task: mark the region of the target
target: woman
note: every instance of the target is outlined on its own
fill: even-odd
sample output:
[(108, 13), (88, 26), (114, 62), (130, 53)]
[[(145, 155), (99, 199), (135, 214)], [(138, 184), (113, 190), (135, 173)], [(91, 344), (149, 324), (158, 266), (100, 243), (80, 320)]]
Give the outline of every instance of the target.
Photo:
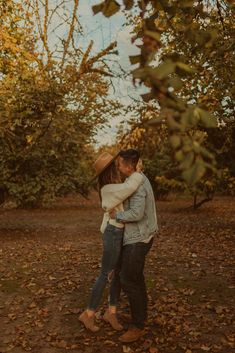
[(116, 315), (117, 303), (120, 292), (120, 285), (119, 276), (114, 273), (121, 253), (124, 227), (124, 224), (120, 223), (113, 219), (109, 218), (108, 211), (114, 208), (117, 211), (123, 211), (123, 207), (122, 202), (137, 190), (137, 189), (143, 181), (143, 177), (140, 173), (136, 172), (131, 175), (125, 183), (121, 183), (120, 175), (115, 164), (115, 157), (105, 151), (99, 157), (94, 164), (96, 171), (96, 178), (98, 175), (99, 192), (103, 208), (105, 212), (100, 230), (103, 234), (103, 252), (101, 270), (99, 275), (93, 287), (89, 303), (87, 309), (79, 316), (79, 320), (85, 325), (85, 327), (93, 332), (97, 332), (99, 328), (94, 322), (96, 309), (100, 303), (105, 288), (108, 281), (110, 282), (109, 302), (109, 306), (103, 317), (105, 321), (109, 323), (115, 330), (122, 330), (123, 328), (118, 321)]

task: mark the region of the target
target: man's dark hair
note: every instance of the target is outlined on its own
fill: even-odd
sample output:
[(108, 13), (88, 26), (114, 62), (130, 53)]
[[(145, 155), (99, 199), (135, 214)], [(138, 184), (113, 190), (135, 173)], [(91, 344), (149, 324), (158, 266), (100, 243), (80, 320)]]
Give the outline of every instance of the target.
[(119, 153), (119, 156), (123, 158), (124, 163), (129, 164), (131, 164), (134, 168), (135, 169), (140, 157), (140, 154), (138, 150), (134, 149), (129, 149), (125, 150), (121, 150)]

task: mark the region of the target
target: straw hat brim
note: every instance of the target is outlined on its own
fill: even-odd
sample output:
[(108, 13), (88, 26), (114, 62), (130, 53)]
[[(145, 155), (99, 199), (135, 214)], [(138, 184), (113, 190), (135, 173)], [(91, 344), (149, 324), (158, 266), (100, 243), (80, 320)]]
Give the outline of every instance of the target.
[(107, 167), (108, 169), (108, 166), (110, 166), (114, 160), (118, 157), (119, 153), (120, 152), (116, 153), (116, 155), (114, 155), (114, 157), (105, 165), (103, 169), (102, 169), (97, 173), (95, 175), (90, 181), (90, 183), (94, 181)]

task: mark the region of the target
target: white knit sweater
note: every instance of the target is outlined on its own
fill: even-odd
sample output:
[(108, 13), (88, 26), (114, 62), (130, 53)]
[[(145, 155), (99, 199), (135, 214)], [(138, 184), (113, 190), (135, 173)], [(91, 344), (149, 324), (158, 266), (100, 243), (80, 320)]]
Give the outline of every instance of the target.
[(122, 202), (133, 194), (138, 188), (144, 179), (142, 175), (138, 172), (134, 172), (124, 183), (116, 184), (108, 184), (104, 186), (101, 190), (102, 208), (106, 211), (104, 214), (103, 219), (100, 230), (103, 234), (108, 222), (113, 225), (119, 228), (124, 228), (124, 223), (119, 223), (114, 219), (110, 219), (108, 211), (114, 208), (117, 212), (120, 211), (124, 211)]

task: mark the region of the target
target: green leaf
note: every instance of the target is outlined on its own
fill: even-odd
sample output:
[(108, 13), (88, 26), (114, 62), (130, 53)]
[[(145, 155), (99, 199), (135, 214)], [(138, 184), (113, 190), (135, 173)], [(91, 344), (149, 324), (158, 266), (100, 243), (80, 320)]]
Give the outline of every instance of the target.
[(175, 91), (177, 91), (181, 89), (183, 85), (183, 83), (179, 77), (177, 76), (175, 77), (173, 77), (168, 80), (168, 82), (169, 86), (174, 88)]
[(193, 140), (197, 141), (200, 145), (201, 144), (205, 141), (207, 135), (205, 131), (197, 130), (193, 133), (192, 138), (193, 136)]
[(92, 8), (94, 15), (95, 15), (100, 12), (102, 12), (104, 5), (104, 3), (102, 3), (92, 6)]
[(150, 93), (142, 94), (141, 96), (144, 102), (148, 102), (153, 99), (155, 98), (155, 94), (152, 92), (148, 92)]
[(199, 154), (201, 151), (201, 147), (198, 141), (193, 141), (193, 149), (195, 152), (195, 153)]
[(169, 14), (173, 17), (174, 17), (174, 16), (178, 10), (177, 7), (178, 6), (172, 5), (168, 5), (168, 0), (167, 3), (165, 0), (164, 2), (165, 4), (163, 6), (163, 10)]
[(123, 0), (124, 6), (125, 4), (125, 9), (128, 10), (129, 10), (133, 7), (134, 3), (134, 0)]
[(199, 117), (202, 123), (205, 127), (212, 128), (213, 126), (213, 128), (217, 127), (217, 122), (214, 116), (207, 111), (203, 109), (200, 108), (196, 108), (195, 110), (195, 114)]
[(162, 118), (160, 117), (156, 117), (158, 118), (154, 118), (148, 121), (147, 124), (151, 126), (152, 125), (158, 125), (162, 123)]
[(194, 107), (190, 107), (182, 114), (181, 119), (182, 124), (185, 124), (185, 126), (195, 126), (198, 122), (200, 118), (199, 117), (196, 113), (195, 115), (195, 109)]
[(141, 58), (141, 55), (136, 55), (134, 56), (129, 56), (129, 59), (131, 63), (131, 65), (134, 65), (140, 62)]
[(191, 140), (187, 139), (188, 140), (184, 141), (184, 145), (183, 145), (182, 149), (184, 153), (187, 153), (192, 151), (192, 144)]
[(192, 0), (181, 0), (179, 5), (180, 5), (181, 8), (189, 8), (193, 7), (194, 3), (194, 1)]
[(186, 154), (183, 161), (180, 163), (179, 167), (181, 170), (185, 170), (190, 168), (193, 162), (194, 158), (194, 154), (195, 153), (191, 152), (187, 154)]
[(142, 79), (143, 80), (147, 78), (149, 74), (152, 69), (150, 68), (137, 68), (137, 69), (132, 71), (133, 77), (134, 78), (138, 79)]
[(105, 0), (105, 1), (99, 4), (92, 6), (93, 13), (96, 14), (100, 12), (102, 12), (104, 16), (109, 17), (110, 17), (115, 14), (115, 13), (119, 11), (120, 7), (120, 5), (114, 0)]
[(214, 29), (212, 30), (209, 31), (210, 37), (210, 39), (205, 45), (206, 48), (210, 48), (217, 39), (219, 35), (219, 34), (218, 30)]
[(144, 35), (148, 36), (152, 38), (158, 42), (160, 42), (160, 38), (161, 36), (159, 32), (160, 31), (153, 31), (145, 30)]
[(175, 120), (172, 116), (168, 116), (167, 119), (168, 124), (171, 131), (172, 130), (181, 131), (182, 129), (182, 124), (180, 124), (177, 122)]
[(173, 148), (176, 149), (181, 145), (181, 138), (177, 135), (172, 135), (169, 140), (170, 140), (170, 142)]
[(195, 69), (186, 64), (182, 62), (176, 62), (176, 68), (179, 70), (176, 70), (180, 72), (178, 73), (184, 73), (188, 74), (196, 72), (195, 71)]
[(167, 60), (161, 64), (155, 69), (154, 68), (154, 72), (155, 76), (159, 79), (162, 79), (175, 72), (175, 67), (176, 67), (175, 63), (170, 60)]
[(156, 24), (156, 20), (159, 16), (159, 12), (157, 11), (154, 13), (148, 18), (145, 19), (145, 26), (146, 30), (153, 31), (155, 32), (156, 30), (160, 33), (162, 31), (160, 31), (158, 26)]
[(197, 160), (189, 169), (185, 170), (182, 174), (182, 176), (185, 181), (190, 184), (194, 184), (200, 180), (204, 175), (206, 171), (206, 168), (202, 160)]
[(213, 160), (212, 159), (214, 158), (213, 154), (206, 149), (207, 148), (201, 147), (201, 152), (202, 156), (203, 156), (207, 159)]
[(180, 150), (175, 153), (175, 157), (176, 161), (180, 162), (181, 161), (183, 160), (184, 156), (183, 152)]
[(104, 16), (109, 17), (110, 17), (119, 11), (120, 7), (120, 5), (114, 0), (106, 0), (102, 11), (104, 15)]

